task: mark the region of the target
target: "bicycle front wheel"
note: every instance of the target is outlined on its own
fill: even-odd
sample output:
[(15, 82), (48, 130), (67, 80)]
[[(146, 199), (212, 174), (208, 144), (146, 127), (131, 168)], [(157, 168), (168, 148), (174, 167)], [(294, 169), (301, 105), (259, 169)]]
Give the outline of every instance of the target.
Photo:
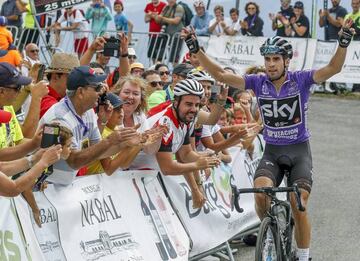
[(262, 222), (260, 226), (256, 245), (255, 256), (255, 261), (281, 261), (281, 254), (280, 241), (278, 229), (270, 217), (265, 217)]

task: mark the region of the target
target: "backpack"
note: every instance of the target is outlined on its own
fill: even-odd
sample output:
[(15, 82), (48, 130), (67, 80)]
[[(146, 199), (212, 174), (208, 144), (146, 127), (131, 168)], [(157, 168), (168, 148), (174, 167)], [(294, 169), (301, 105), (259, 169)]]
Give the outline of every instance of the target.
[(189, 6), (185, 3), (181, 1), (178, 4), (182, 6), (184, 10), (184, 15), (182, 19), (182, 21), (185, 27), (186, 26), (190, 25), (191, 20), (193, 16), (193, 13)]

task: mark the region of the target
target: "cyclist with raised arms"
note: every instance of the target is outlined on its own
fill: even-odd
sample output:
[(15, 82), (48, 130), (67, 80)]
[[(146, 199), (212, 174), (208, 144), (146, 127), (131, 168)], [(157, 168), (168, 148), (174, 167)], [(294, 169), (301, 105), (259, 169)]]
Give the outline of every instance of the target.
[[(339, 45), (329, 64), (319, 70), (288, 71), (289, 64), (293, 54), (292, 45), (286, 40), (277, 36), (268, 38), (260, 48), (260, 52), (265, 61), (266, 75), (248, 75), (242, 76), (229, 73), (213, 61), (200, 49), (194, 31), (184, 28), (182, 34), (190, 51), (197, 56), (201, 64), (216, 80), (241, 89), (252, 89), (257, 97), (264, 125), (264, 137), (266, 145), (263, 157), (257, 168), (254, 180), (254, 187), (264, 187), (279, 186), (283, 178), (285, 167), (289, 172), (288, 185), (297, 183), (301, 191), (301, 198), (305, 207), (307, 203), (312, 185), (312, 160), (309, 142), (309, 133), (307, 127), (308, 101), (310, 93), (310, 85), (323, 82), (341, 71), (346, 55), (346, 49), (350, 44), (354, 31), (350, 28), (353, 22), (352, 20), (347, 20), (339, 33)], [(309, 257), (309, 250), (311, 235), (311, 228), (307, 211), (301, 212), (297, 209), (294, 195), (291, 195), (291, 202), (295, 224), (295, 237), (297, 244), (297, 250), (296, 254), (299, 261), (307, 261)], [(269, 208), (269, 201), (264, 194), (256, 194), (255, 198), (257, 215), (262, 219)]]

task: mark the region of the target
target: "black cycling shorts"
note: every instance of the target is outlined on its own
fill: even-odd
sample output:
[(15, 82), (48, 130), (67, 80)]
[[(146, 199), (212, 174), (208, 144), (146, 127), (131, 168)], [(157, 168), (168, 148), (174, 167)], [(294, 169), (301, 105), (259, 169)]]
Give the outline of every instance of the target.
[(288, 172), (288, 177), (287, 184), (290, 186), (297, 182), (299, 187), (305, 189), (310, 193), (313, 181), (312, 176), (312, 159), (310, 145), (308, 141), (302, 143), (290, 145), (274, 145), (266, 144), (264, 153), (255, 173), (254, 179), (264, 176), (270, 178), (273, 182), (274, 186), (279, 186), (284, 178), (284, 174)]

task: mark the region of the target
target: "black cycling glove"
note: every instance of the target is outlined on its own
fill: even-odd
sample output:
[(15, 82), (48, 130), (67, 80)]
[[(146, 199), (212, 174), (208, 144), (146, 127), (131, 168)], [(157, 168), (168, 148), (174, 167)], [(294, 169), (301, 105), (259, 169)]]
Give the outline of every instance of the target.
[(347, 48), (351, 42), (353, 35), (353, 34), (349, 28), (342, 28), (342, 33), (340, 34), (338, 39), (339, 45), (340, 46), (344, 48)]
[(196, 38), (194, 39), (192, 38), (192, 34), (189, 34), (185, 40), (185, 42), (190, 52), (191, 53), (195, 53), (199, 52), (200, 48), (198, 40)]

